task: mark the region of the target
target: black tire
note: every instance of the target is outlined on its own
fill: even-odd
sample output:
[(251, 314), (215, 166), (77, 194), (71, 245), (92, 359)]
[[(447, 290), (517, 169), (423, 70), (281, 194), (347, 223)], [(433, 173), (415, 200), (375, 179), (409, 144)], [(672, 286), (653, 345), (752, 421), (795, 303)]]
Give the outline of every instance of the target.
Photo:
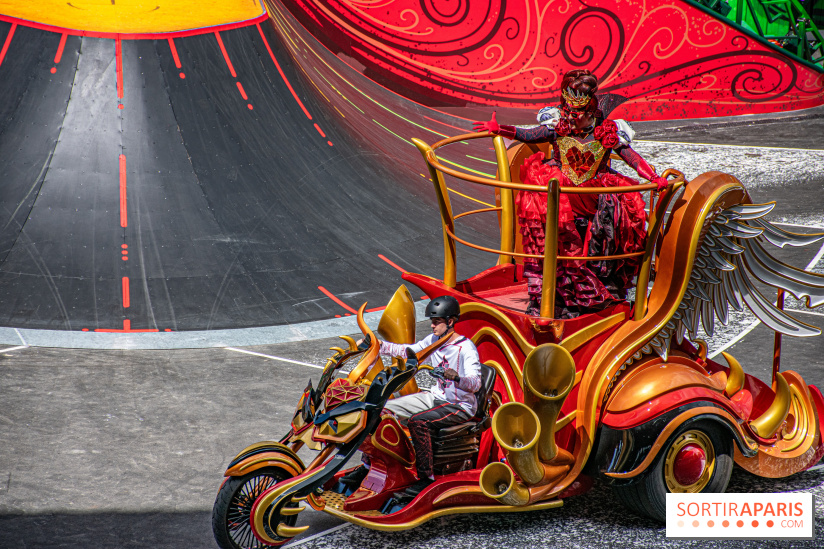
[[(254, 535), (251, 528), (250, 519), (251, 510), (255, 501), (265, 490), (290, 477), (287, 472), (276, 468), (263, 468), (241, 477), (230, 477), (222, 486), (216, 498), (212, 515), (212, 528), (218, 546), (222, 549), (259, 549), (273, 546), (260, 542)], [(283, 518), (282, 522), (293, 527), (297, 520), (297, 515), (292, 515)]]
[[(733, 440), (725, 428), (712, 421), (702, 421), (680, 427), (667, 441), (660, 451), (650, 472), (632, 483), (612, 485), (613, 491), (619, 500), (629, 509), (640, 515), (664, 522), (666, 517), (666, 493), (676, 491), (702, 493), (721, 493), (725, 491), (731, 475), (734, 463), (733, 456)], [(706, 468), (707, 476), (686, 489), (669, 489), (674, 480), (668, 480), (666, 471), (668, 454), (677, 449), (678, 445), (696, 436), (709, 446), (714, 454), (713, 465), (708, 458)]]

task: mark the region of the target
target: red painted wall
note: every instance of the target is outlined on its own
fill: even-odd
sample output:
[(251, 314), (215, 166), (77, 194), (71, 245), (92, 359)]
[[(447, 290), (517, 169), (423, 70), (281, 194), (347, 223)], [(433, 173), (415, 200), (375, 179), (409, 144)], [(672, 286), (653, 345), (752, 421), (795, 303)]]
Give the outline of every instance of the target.
[(385, 0), (380, 2), (348, 0), (281, 0), (316, 38), (367, 75), (396, 92), (429, 106), (492, 106), (536, 109), (557, 102), (559, 81), (565, 71), (575, 68), (588, 68), (601, 78), (601, 92), (620, 94), (628, 99), (611, 116), (639, 120), (657, 120), (764, 113), (813, 107), (824, 103), (824, 72), (802, 62), (684, 0), (549, 0), (544, 2), (503, 0)]

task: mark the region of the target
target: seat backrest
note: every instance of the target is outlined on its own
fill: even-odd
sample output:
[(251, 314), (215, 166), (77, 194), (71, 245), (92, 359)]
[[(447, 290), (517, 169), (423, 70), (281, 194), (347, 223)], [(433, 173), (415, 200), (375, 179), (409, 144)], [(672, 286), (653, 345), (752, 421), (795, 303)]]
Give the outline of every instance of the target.
[(477, 406), (476, 414), (474, 419), (481, 420), (487, 416), (489, 404), (488, 402), (493, 390), (496, 378), (496, 371), (491, 367), (485, 364), (481, 363), (480, 368), (481, 385), (479, 389), (475, 394)]

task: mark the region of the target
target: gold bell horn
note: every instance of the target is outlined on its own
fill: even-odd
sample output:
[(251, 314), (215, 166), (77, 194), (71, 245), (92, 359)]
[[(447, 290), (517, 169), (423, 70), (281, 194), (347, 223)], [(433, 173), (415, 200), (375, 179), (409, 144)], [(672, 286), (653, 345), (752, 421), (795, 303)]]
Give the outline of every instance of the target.
[(520, 506), (528, 504), (530, 499), (530, 494), (527, 488), (522, 484), (516, 481), (512, 471), (506, 464), (499, 462), (494, 462), (487, 465), (483, 470), (480, 476), (479, 482), (481, 491), (487, 496), (500, 502), (507, 505)]
[(538, 417), (533, 411), (522, 403), (510, 402), (497, 409), (492, 419), (492, 427), (493, 435), (506, 454), (509, 463), (521, 479), (529, 485), (537, 484), (543, 479), (544, 469), (538, 459), (538, 452), (537, 445), (540, 437), (541, 427)]
[(539, 458), (545, 462), (553, 461), (558, 451), (555, 442), (556, 421), (561, 408), (567, 396), (574, 386), (575, 376), (575, 362), (568, 350), (558, 345), (550, 343), (541, 345), (532, 350), (525, 360), (523, 370), (523, 390), (525, 404), (534, 411), (541, 423), (540, 436), (537, 446)]

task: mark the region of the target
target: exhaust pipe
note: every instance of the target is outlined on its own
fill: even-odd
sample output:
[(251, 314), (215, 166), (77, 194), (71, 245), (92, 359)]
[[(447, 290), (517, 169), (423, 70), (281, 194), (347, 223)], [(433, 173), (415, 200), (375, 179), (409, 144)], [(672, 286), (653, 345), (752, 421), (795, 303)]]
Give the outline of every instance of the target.
[(571, 354), (563, 347), (551, 343), (538, 346), (529, 353), (525, 360), (523, 368), (523, 389), (525, 404), (535, 412), (541, 423), (541, 431), (537, 446), (539, 458), (545, 462), (550, 462), (556, 458), (558, 451), (555, 441), (556, 420), (566, 398), (574, 386), (575, 378), (575, 365)]

